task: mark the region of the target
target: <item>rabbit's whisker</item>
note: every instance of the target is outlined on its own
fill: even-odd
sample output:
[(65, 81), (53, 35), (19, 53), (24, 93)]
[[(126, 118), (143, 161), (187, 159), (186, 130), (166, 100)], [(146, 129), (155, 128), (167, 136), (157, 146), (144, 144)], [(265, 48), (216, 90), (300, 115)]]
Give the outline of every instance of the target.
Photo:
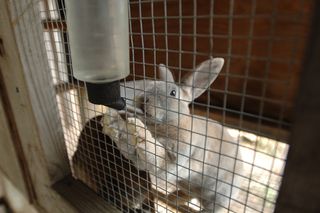
[(140, 115), (144, 115), (143, 109), (142, 111), (140, 108), (132, 106), (127, 104), (126, 107), (126, 109), (120, 111), (120, 113), (124, 113), (126, 112), (135, 114)]

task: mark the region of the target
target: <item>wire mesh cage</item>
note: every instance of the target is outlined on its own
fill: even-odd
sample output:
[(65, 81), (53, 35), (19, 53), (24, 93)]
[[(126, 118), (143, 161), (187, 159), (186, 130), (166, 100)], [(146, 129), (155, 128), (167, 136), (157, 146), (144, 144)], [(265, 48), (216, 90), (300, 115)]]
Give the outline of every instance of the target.
[[(153, 212), (194, 212), (203, 211), (242, 212), (273, 212), (282, 178), (289, 147), (286, 143), (290, 134), (293, 103), (297, 87), (301, 57), (303, 52), (312, 2), (303, 0), (285, 1), (250, 0), (246, 1), (228, 0), (129, 0), (130, 76), (122, 82), (122, 94), (128, 105), (125, 111), (118, 112), (105, 107), (89, 103), (85, 90), (86, 84), (73, 78), (64, 0), (40, 0), (32, 3), (35, 13), (39, 13), (43, 34), (36, 43), (45, 46), (46, 54), (39, 56), (39, 60), (47, 60), (55, 90), (67, 151), (74, 177), (82, 181), (98, 194), (124, 212), (141, 210)], [(19, 7), (18, 1), (13, 1), (13, 7)]]

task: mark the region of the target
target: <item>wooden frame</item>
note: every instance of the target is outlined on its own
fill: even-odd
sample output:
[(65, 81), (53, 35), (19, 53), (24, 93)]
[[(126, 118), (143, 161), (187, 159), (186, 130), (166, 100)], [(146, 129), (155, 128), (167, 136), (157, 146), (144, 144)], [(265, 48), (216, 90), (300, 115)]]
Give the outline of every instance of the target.
[[(25, 8), (33, 7), (32, 2), (22, 6), (18, 15), (11, 10), (12, 2), (4, 0), (0, 2), (0, 90), (1, 94), (0, 105), (0, 127), (1, 147), (7, 147), (0, 150), (0, 169), (40, 212), (101, 212), (108, 208), (110, 212), (119, 212), (104, 201), (82, 184), (70, 177), (70, 169), (64, 143), (61, 126), (58, 112), (52, 109), (57, 109), (57, 104), (55, 100), (55, 89), (48, 76), (40, 82), (35, 81), (32, 77), (38, 73), (43, 73), (43, 69), (47, 70), (49, 75), (48, 67), (45, 61), (30, 65), (29, 60), (37, 61), (38, 54), (45, 54), (45, 50), (31, 42), (27, 43), (23, 42), (25, 37), (31, 36), (34, 32), (26, 26), (18, 24), (23, 21), (19, 14), (24, 14), (31, 23), (40, 23), (40, 18), (33, 11)], [(293, 151), (289, 159), (288, 168), (284, 180), (283, 191), (280, 197), (280, 205), (277, 210), (283, 210), (288, 204), (288, 195), (297, 195), (297, 191), (291, 192), (288, 187), (293, 181), (297, 174), (293, 172), (297, 165), (291, 166), (297, 152)], [(299, 202), (299, 207), (313, 200), (318, 200), (318, 196), (311, 199), (307, 196), (310, 191), (298, 188), (308, 200), (304, 202)], [(49, 96), (43, 103), (38, 97), (43, 95), (42, 90)], [(293, 150), (300, 150), (298, 146), (293, 136)], [(28, 57), (21, 52), (25, 49), (29, 49)], [(308, 119), (307, 123), (317, 127), (317, 121), (313, 125)], [(319, 178), (311, 179), (310, 187), (314, 188), (311, 183)], [(308, 167), (313, 169), (317, 166), (314, 160), (314, 166)], [(41, 23), (36, 30), (40, 33)], [(302, 180), (306, 180), (306, 176), (301, 176)], [(311, 159), (308, 154), (305, 159)], [(295, 197), (290, 200), (295, 202)], [(52, 122), (46, 122), (48, 118)], [(51, 130), (55, 130), (53, 136)]]
[[(83, 185), (70, 177), (70, 168), (63, 138), (63, 133), (56, 102), (54, 86), (50, 80), (49, 66), (44, 62), (40, 62), (36, 59), (41, 53), (45, 54), (44, 48), (30, 41), (26, 42), (26, 38), (42, 32), (39, 14), (33, 11), (34, 2), (22, 3), (20, 8), (13, 9), (13, 1), (0, 1), (0, 69), (1, 103), (0, 107), (1, 123), (1, 147), (6, 147), (0, 151), (6, 152), (0, 157), (5, 158), (0, 165), (0, 169), (6, 176), (31, 203), (41, 212), (100, 212), (107, 207), (112, 212), (118, 212)], [(48, 75), (39, 81), (32, 78), (40, 73), (43, 77), (43, 70), (47, 70)], [(24, 19), (31, 23), (40, 23), (31, 27), (22, 24)], [(69, 181), (65, 181), (57, 182), (65, 178)], [(66, 199), (59, 194), (59, 192), (67, 197)], [(22, 52), (27, 49), (28, 53)], [(23, 14), (23, 19), (19, 14)]]

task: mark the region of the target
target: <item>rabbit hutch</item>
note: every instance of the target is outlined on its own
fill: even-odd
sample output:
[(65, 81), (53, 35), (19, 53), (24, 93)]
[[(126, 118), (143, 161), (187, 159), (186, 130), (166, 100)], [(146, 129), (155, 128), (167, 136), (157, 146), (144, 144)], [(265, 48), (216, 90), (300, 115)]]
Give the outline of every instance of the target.
[[(70, 10), (72, 0), (0, 0), (0, 77), (1, 99), (0, 196), (6, 207), (18, 212), (255, 212), (315, 212), (319, 209), (317, 188), (319, 184), (319, 173), (314, 175), (319, 159), (316, 128), (319, 121), (319, 85), (315, 81), (319, 78), (320, 38), (320, 5), (318, 1), (304, 0), (144, 0), (77, 1), (78, 5), (88, 5), (82, 11)], [(102, 57), (103, 66), (111, 67), (112, 63), (124, 64), (126, 75), (117, 81), (118, 90), (102, 90), (106, 97), (120, 94), (123, 106), (103, 104), (93, 104), (88, 94), (91, 84), (76, 76), (77, 64)], [(76, 37), (86, 38), (99, 48), (109, 52), (109, 56), (104, 58), (83, 47), (76, 55), (72, 45)], [(111, 28), (97, 21), (113, 22), (124, 21), (124, 34), (97, 36), (96, 28), (105, 28), (111, 33)], [(70, 22), (77, 15), (82, 18), (76, 32), (71, 37)], [(109, 48), (95, 40), (103, 39), (109, 36), (115, 44)], [(19, 194), (21, 203), (28, 203), (29, 211), (16, 204), (16, 197), (12, 191)], [(97, 1), (100, 5), (98, 14), (88, 12)], [(122, 55), (117, 47), (127, 45)], [(116, 4), (122, 4), (121, 10), (117, 11)], [(76, 59), (80, 54), (84, 60)]]

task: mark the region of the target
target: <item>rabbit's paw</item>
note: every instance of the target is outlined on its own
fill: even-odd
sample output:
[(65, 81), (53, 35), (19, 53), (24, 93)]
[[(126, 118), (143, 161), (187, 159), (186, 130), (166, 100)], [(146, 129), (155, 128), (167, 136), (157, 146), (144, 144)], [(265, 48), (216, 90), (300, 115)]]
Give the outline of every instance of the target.
[(127, 119), (128, 131), (129, 134), (133, 136), (134, 137), (130, 137), (129, 143), (135, 146), (137, 146), (149, 140), (153, 140), (151, 139), (153, 138), (151, 133), (146, 127), (144, 123), (140, 120), (136, 118), (132, 117)]
[(102, 123), (103, 129), (103, 133), (107, 135), (114, 140), (118, 140), (119, 138), (119, 127), (120, 127), (122, 122), (123, 122), (117, 111), (110, 108), (107, 108), (107, 110), (103, 118)]

